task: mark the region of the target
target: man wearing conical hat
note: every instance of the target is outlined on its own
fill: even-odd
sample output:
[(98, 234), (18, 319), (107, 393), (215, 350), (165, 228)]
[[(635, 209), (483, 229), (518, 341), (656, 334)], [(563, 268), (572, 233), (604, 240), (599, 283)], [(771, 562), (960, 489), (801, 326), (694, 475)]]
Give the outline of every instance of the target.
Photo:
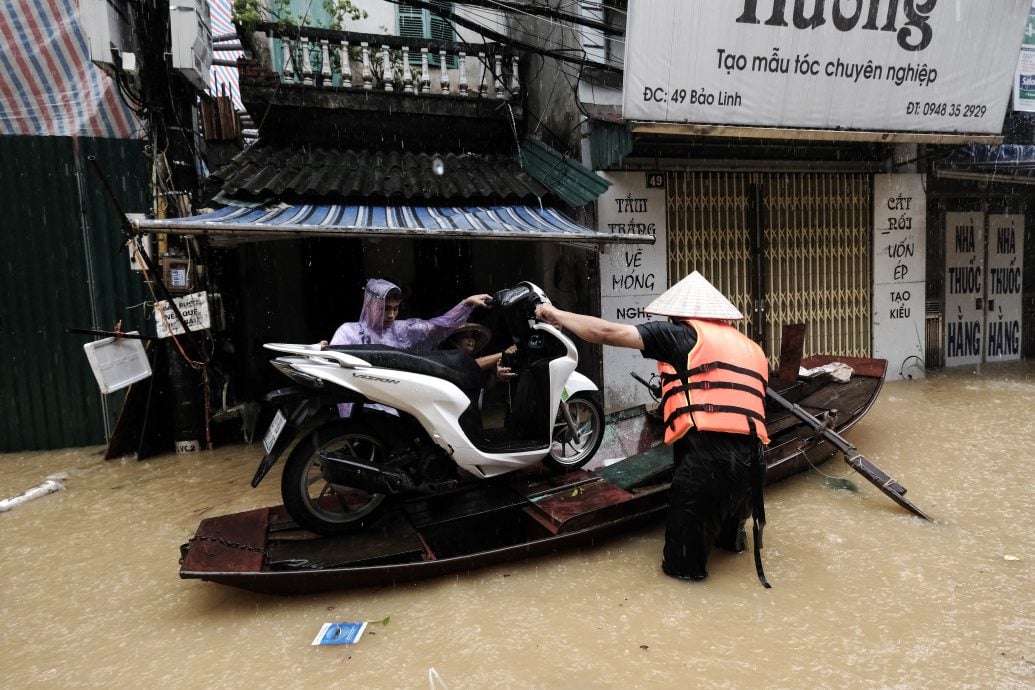
[(669, 496), (669, 510), (662, 567), (665, 573), (684, 580), (702, 580), (707, 576), (706, 563), (712, 545), (739, 553), (745, 546), (744, 523), (753, 510), (756, 566), (760, 580), (766, 586), (759, 553), (764, 515), (760, 493), (764, 473), (763, 444), (768, 443), (764, 410), (765, 390), (768, 378), (768, 362), (760, 347), (727, 322), (743, 319), (741, 312), (696, 270), (649, 304), (644, 311), (670, 318), (636, 325), (619, 324), (595, 317), (563, 311), (548, 303), (537, 306), (536, 318), (567, 330), (589, 342), (641, 350), (644, 357), (657, 360), (661, 382), (666, 444), (672, 444), (675, 468)]

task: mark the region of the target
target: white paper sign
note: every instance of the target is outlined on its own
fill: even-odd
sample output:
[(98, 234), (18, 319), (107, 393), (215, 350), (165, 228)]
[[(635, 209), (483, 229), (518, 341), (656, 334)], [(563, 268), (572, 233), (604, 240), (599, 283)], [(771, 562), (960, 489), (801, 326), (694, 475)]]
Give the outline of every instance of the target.
[[(599, 231), (612, 234), (653, 234), (656, 239), (654, 245), (612, 245), (602, 252), (600, 260), (602, 318), (615, 322), (635, 324), (650, 320), (651, 316), (643, 311), (643, 307), (668, 288), (666, 255), (667, 239), (667, 204), (663, 172), (608, 172), (601, 174), (612, 182), (612, 186), (598, 198)], [(604, 346), (603, 351), (603, 395), (606, 409), (610, 411), (624, 409), (653, 401), (646, 388), (630, 375), (633, 371), (646, 380), (656, 371), (656, 362), (643, 358), (639, 350)]]
[(887, 379), (922, 378), (924, 374), (925, 340), (926, 238), (926, 196), (923, 184), (924, 176), (918, 174), (874, 175), (874, 226), (873, 346), (874, 356), (888, 360)]
[(1013, 108), (1017, 111), (1035, 112), (1035, 0), (1033, 0), (1024, 34), (1023, 44), (1017, 66), (1013, 88)]
[(993, 214), (988, 216), (987, 271), (985, 306), (986, 323), (985, 360), (989, 362), (1016, 360), (1021, 359), (1023, 294), (1023, 267), (1024, 215)]
[(1001, 131), (1031, 0), (926, 0), (683, 0), (637, 0), (629, 6), (624, 72), (624, 116), (630, 120), (855, 130), (993, 134)]
[(983, 321), (983, 302), (985, 277), (984, 264), (984, 214), (977, 212), (954, 212), (946, 214), (946, 235), (945, 304), (945, 358), (947, 367), (979, 363), (982, 359)]
[[(210, 327), (210, 319), (207, 292), (203, 291), (173, 299), (190, 331), (204, 330)], [(159, 338), (166, 338), (173, 334), (184, 334), (184, 328), (177, 318), (170, 304), (166, 300), (156, 303), (155, 315), (156, 333)]]

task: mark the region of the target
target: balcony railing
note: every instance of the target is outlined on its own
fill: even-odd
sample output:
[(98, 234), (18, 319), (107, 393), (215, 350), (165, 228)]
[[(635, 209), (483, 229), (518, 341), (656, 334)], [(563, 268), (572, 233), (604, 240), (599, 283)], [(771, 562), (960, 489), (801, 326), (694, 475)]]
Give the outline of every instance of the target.
[(265, 36), (269, 70), (278, 74), (282, 84), (348, 91), (379, 91), (424, 96), (516, 100), (520, 94), (519, 59), (515, 52), (495, 43), (472, 45), (389, 35), (366, 34), (305, 27), (284, 27), (265, 25), (252, 39)]

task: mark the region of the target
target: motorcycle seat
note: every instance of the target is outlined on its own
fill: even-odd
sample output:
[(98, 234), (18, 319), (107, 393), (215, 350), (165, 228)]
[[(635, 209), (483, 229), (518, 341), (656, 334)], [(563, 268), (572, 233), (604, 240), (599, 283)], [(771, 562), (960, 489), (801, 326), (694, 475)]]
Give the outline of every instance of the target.
[(474, 359), (470, 355), (458, 350), (437, 350), (417, 355), (385, 345), (329, 345), (325, 349), (351, 354), (375, 366), (432, 376), (449, 382), (457, 386), (470, 398), (476, 400), (484, 384), (485, 378)]

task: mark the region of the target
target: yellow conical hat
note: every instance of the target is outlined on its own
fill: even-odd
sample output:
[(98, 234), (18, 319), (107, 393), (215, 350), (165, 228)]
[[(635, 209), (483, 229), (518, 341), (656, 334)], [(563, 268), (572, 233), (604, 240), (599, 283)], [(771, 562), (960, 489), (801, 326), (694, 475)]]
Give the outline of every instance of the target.
[(680, 318), (693, 318), (723, 320), (740, 320), (745, 317), (732, 303), (698, 272), (694, 271), (647, 305), (644, 310), (649, 313)]

